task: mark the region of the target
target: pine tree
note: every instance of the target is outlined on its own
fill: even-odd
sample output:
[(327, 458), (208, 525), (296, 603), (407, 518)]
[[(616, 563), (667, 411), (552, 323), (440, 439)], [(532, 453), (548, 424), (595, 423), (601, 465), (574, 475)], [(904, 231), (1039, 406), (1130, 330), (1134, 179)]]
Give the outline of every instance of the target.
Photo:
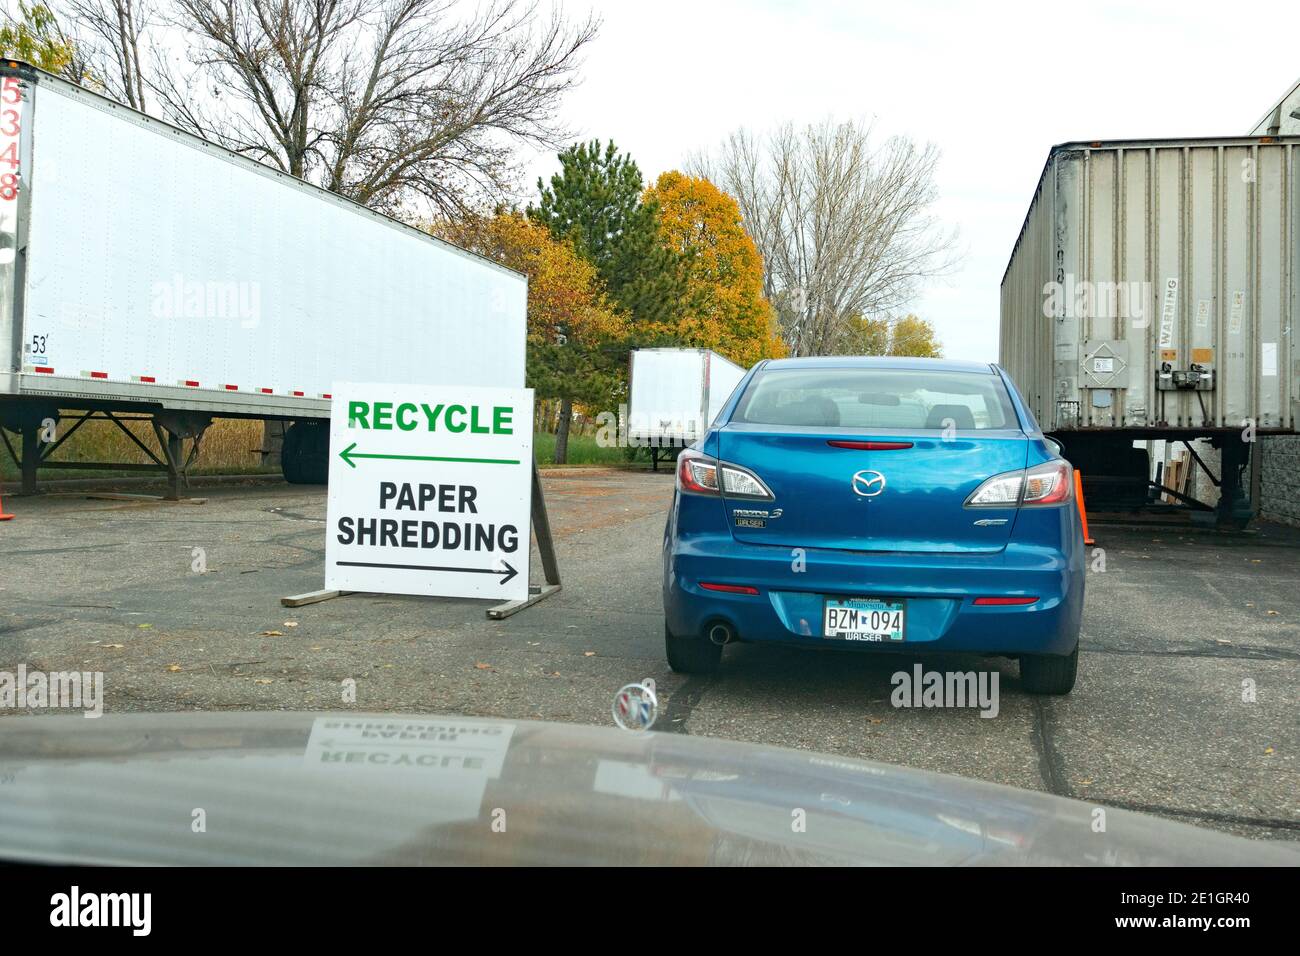
[(598, 139), (589, 143), (575, 144), (558, 155), (562, 171), (552, 176), (549, 187), (539, 178), (540, 204), (528, 208), (529, 217), (547, 226), (556, 238), (568, 242), (595, 267), (616, 306), (638, 323), (670, 322), (679, 314), (686, 289), (679, 256), (660, 242), (658, 204), (652, 199), (644, 199), (644, 184), (640, 170), (628, 154), (620, 154), (612, 141), (603, 147)]

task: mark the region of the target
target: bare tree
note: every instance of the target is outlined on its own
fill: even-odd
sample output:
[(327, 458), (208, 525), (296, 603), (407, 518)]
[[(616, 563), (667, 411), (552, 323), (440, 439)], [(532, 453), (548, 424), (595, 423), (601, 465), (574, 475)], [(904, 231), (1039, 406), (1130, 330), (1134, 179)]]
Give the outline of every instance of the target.
[(152, 0), (63, 0), (62, 9), (78, 30), (77, 48), (86, 61), (85, 71), (108, 95), (142, 112), (147, 108), (146, 90), (147, 82), (141, 64), (141, 50), (145, 42), (146, 32), (154, 22), (155, 12)]
[[(452, 214), (508, 196), (518, 177), (511, 158), (520, 142), (554, 147), (569, 135), (556, 119), (562, 96), (575, 82), (582, 48), (595, 37), (599, 23), (593, 18), (570, 24), (558, 9), (542, 15), (535, 3), (495, 0), (477, 8), (447, 0), (171, 0), (170, 25), (184, 31), (191, 48), (187, 63), (155, 47), (151, 85), (167, 117), (190, 131), (389, 214), (421, 199), (434, 214)], [(127, 2), (123, 0), (78, 0), (82, 2)]]
[(798, 130), (789, 123), (763, 138), (743, 129), (732, 134), (715, 156), (696, 156), (687, 165), (695, 174), (707, 176), (737, 199), (746, 227), (763, 256), (765, 293), (776, 307), (783, 335), (793, 355), (831, 354), (853, 343), (852, 323), (857, 317), (893, 314), (916, 294), (920, 283), (951, 268), (954, 233), (945, 231), (928, 211), (936, 197), (934, 175), (939, 152), (931, 144), (919, 147), (906, 137), (892, 137), (875, 147), (870, 127), (861, 123), (823, 123)]

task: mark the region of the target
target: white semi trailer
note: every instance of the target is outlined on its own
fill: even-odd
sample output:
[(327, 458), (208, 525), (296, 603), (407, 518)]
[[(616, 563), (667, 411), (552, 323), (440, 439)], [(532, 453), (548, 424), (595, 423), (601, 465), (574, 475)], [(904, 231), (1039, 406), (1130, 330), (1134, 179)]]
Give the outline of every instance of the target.
[(657, 468), (661, 448), (681, 449), (702, 436), (747, 371), (714, 351), (697, 348), (649, 348), (632, 350), (630, 357), (628, 417), (628, 436), (633, 444), (651, 448), (652, 467)]
[(8, 60), (0, 65), (0, 438), (21, 469), (24, 491), (34, 491), (38, 468), (97, 466), (59, 460), (58, 447), (86, 419), (150, 418), (161, 446), (150, 464), (125, 466), (167, 471), (174, 491), (194, 445), (215, 416), (289, 421), (282, 457), (285, 478), (298, 482), (325, 481), (331, 384), (342, 380), (523, 386), (526, 327), (526, 277), (28, 65)]

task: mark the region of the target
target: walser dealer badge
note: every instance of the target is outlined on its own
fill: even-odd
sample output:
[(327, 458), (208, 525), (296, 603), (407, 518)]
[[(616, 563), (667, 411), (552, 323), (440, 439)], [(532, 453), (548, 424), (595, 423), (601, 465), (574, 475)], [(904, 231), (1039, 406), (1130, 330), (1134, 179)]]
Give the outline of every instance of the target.
[(529, 577), (533, 391), (529, 389), (349, 384), (335, 384), (332, 400), (325, 587), (330, 590), (515, 600), (527, 598)]

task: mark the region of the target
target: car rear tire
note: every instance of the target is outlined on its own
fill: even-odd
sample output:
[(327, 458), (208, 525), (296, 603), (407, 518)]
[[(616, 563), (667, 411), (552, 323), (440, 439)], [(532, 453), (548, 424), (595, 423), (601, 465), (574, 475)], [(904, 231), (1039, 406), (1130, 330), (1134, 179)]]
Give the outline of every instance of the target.
[(1064, 695), (1070, 693), (1076, 682), (1078, 658), (1078, 645), (1070, 655), (1025, 655), (1020, 658), (1021, 684), (1026, 691), (1033, 694)]
[(715, 674), (719, 671), (723, 647), (701, 636), (683, 637), (672, 634), (665, 623), (665, 646), (667, 659), (671, 669), (677, 673), (698, 674)]

